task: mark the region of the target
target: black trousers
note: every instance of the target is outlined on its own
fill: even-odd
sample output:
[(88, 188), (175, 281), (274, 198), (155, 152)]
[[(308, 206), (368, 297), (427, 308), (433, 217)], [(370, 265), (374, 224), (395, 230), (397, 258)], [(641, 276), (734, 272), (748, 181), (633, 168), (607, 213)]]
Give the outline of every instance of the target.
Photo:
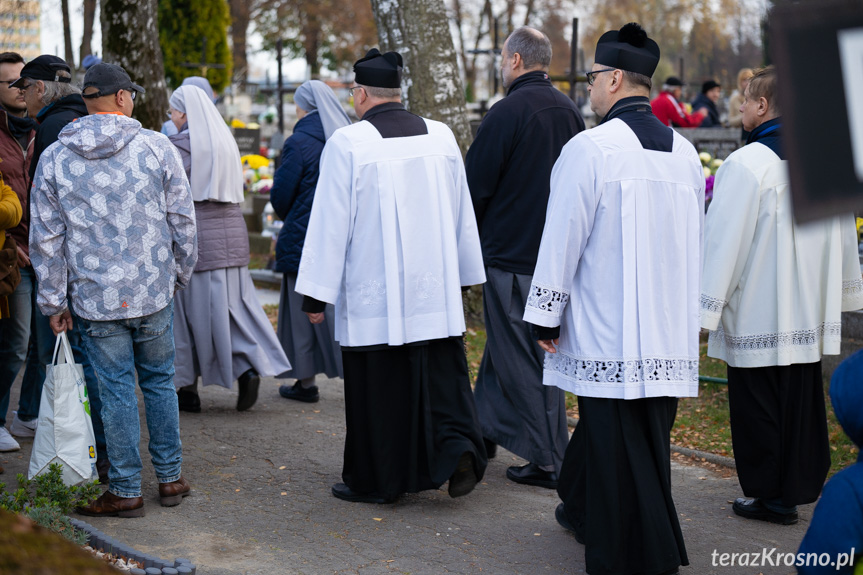
[(821, 365), (820, 361), (816, 363), (752, 368), (740, 368), (728, 367), (728, 389), (733, 448), (739, 481), (746, 497), (781, 498), (783, 504), (790, 506), (814, 502), (819, 496), (830, 467), (830, 455)]
[(343, 480), (354, 492), (394, 497), (402, 493), (438, 488), (450, 478), (461, 455), (466, 452), (474, 454), (476, 477), (481, 478), (488, 463), (470, 385), (462, 337), (428, 341), (423, 344), (392, 347), (370, 351), (354, 351), (350, 348), (342, 348), (344, 369), (347, 432), (344, 455)]
[(558, 489), (567, 517), (585, 541), (586, 572), (592, 575), (659, 575), (689, 564), (677, 513), (671, 495), (670, 454), (670, 433), (676, 414), (677, 398), (664, 397), (629, 400), (578, 397), (580, 419), (565, 453)]

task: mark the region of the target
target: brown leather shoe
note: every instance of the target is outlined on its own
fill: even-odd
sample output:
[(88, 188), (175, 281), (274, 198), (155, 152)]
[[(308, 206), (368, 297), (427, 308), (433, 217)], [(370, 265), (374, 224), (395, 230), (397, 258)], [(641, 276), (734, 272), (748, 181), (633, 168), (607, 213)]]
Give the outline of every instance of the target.
[(145, 514), (143, 497), (127, 498), (120, 497), (106, 490), (98, 499), (86, 506), (76, 508), (77, 513), (87, 516), (100, 517), (110, 517), (117, 516), (126, 518), (133, 517), (143, 517)]
[(175, 506), (180, 504), (183, 498), (189, 495), (191, 487), (187, 481), (181, 476), (179, 480), (167, 483), (159, 483), (159, 488), (160, 502), (162, 506)]

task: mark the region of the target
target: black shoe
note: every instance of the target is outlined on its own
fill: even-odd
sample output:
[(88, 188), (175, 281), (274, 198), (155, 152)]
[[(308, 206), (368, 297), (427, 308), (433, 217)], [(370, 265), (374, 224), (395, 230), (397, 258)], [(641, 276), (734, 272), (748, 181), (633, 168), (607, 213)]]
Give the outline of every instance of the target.
[(523, 466), (512, 466), (508, 468), (506, 474), (507, 478), (517, 483), (536, 486), (551, 489), (556, 489), (558, 485), (558, 478), (556, 473), (542, 470), (540, 467), (533, 463), (529, 463)]
[(454, 498), (466, 495), (474, 489), (478, 481), (474, 467), (474, 455), (469, 452), (465, 452), (460, 456), (455, 470), (449, 480), (448, 491), (449, 496)]
[(578, 532), (567, 517), (565, 513), (564, 504), (560, 503), (555, 510), (555, 517), (559, 525), (574, 535), (577, 542), (584, 545), (584, 538)]
[(299, 380), (292, 386), (285, 384), (281, 385), (279, 389), (279, 394), (285, 398), (310, 403), (314, 403), (319, 401), (319, 390), (317, 386), (312, 386), (308, 388), (303, 388)]
[(798, 523), (798, 515), (797, 511), (786, 513), (782, 513), (771, 510), (765, 505), (761, 499), (755, 498), (737, 498), (733, 505), (733, 511), (739, 516), (749, 519), (755, 519), (783, 525), (789, 525)]
[(236, 409), (238, 411), (244, 411), (252, 407), (258, 399), (258, 391), (260, 383), (260, 377), (254, 369), (249, 369), (238, 378), (238, 387), (239, 391)]
[(180, 411), (195, 413), (201, 413), (201, 404), (199, 396), (196, 392), (185, 390), (187, 389), (181, 388), (177, 390), (178, 406)]
[(488, 460), (492, 459), (496, 456), (497, 448), (497, 444), (487, 438), (483, 438), (483, 442), (485, 447)]
[(345, 501), (356, 502), (382, 504), (392, 503), (395, 498), (387, 498), (373, 493), (365, 494), (358, 493), (353, 491), (345, 483), (338, 483), (331, 486), (332, 493), (335, 497)]

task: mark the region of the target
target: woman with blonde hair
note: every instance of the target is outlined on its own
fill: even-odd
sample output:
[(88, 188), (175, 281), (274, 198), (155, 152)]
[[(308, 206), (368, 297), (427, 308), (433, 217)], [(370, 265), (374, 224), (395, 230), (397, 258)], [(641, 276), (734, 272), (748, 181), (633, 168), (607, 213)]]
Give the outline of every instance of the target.
[(176, 295), (174, 329), (176, 353), (175, 378), (180, 409), (193, 412), (201, 411), (196, 379), (201, 376), (203, 385), (220, 385), (230, 389), (234, 380), (238, 381), (239, 394), (236, 409), (242, 412), (256, 403), (261, 376), (275, 376), (292, 369), (257, 298), (248, 268), (249, 254), (248, 232), (242, 215), (243, 189), (242, 170), (238, 147), (231, 133), (212, 101), (211, 96), (193, 84), (177, 88), (170, 100), (170, 116), (180, 133), (169, 137), (180, 152), (191, 185), (198, 235), (198, 259), (194, 273), (187, 287)]
[(743, 103), (745, 90), (754, 73), (751, 68), (744, 68), (739, 71), (737, 78), (737, 83), (738, 89), (733, 92), (729, 100), (729, 108), (728, 123), (729, 127), (737, 128), (741, 128), (741, 139), (745, 141), (749, 134), (742, 128), (742, 113), (740, 109)]

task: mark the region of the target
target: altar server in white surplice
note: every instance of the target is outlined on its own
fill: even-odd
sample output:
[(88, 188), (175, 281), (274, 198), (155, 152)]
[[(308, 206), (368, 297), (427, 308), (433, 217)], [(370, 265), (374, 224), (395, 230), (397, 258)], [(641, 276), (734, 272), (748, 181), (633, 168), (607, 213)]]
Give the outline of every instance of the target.
[(524, 319), (534, 325), (535, 337), (546, 351), (543, 382), (577, 394), (580, 419), (565, 454), (557, 491), (563, 502), (556, 510), (557, 521), (584, 543), (587, 573), (657, 575), (674, 573), (689, 562), (671, 492), (669, 440), (679, 398), (698, 395), (700, 263), (705, 180), (694, 146), (654, 117), (649, 103), (650, 79), (660, 58), (659, 48), (636, 23), (601, 35), (596, 48), (595, 64), (588, 74), (591, 107), (602, 120), (598, 126), (575, 136), (564, 148), (552, 172), (550, 197), (542, 240)]
[(335, 131), (323, 150), (318, 181), (295, 288), (305, 296), (303, 306), (313, 323), (323, 320), (324, 303), (334, 303), (336, 338), (341, 345), (344, 369), (347, 431), (342, 482), (333, 486), (333, 496), (350, 501), (388, 503), (403, 493), (437, 488), (449, 480), (449, 494), (454, 497), (469, 493), (484, 473), (487, 460), (470, 385), (463, 341), (465, 327), (461, 287), (484, 283), (485, 277), (478, 233), (460, 150), (451, 131), (443, 124), (408, 113), (400, 102), (402, 59), (398, 53), (373, 50), (355, 64), (354, 106), (361, 122)]
[(804, 224), (795, 224), (790, 196), (788, 170), (781, 144), (782, 121), (777, 103), (775, 70), (768, 68), (757, 72), (749, 81), (741, 108), (744, 127), (750, 134), (746, 145), (729, 156), (717, 173), (714, 197), (707, 216), (702, 297), (702, 327), (711, 330), (707, 354), (727, 362), (731, 433), (739, 480), (745, 497), (736, 500), (732, 509), (739, 516), (790, 525), (798, 520), (797, 505), (817, 501), (830, 467), (830, 453), (820, 357), (840, 354), (841, 312), (863, 308), (863, 291), (854, 218), (851, 214)]

